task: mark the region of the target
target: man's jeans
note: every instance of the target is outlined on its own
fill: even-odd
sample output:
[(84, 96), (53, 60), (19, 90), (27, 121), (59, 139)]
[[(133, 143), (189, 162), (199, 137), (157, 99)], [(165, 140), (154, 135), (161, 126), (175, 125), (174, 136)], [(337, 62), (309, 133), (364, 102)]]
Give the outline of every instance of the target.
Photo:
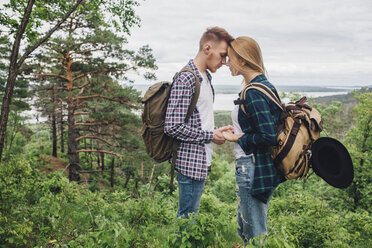
[(179, 206), (177, 214), (177, 218), (178, 217), (188, 218), (189, 213), (198, 213), (202, 194), (204, 189), (205, 181), (200, 181), (194, 180), (178, 172), (177, 178), (178, 182), (179, 192)]
[[(266, 204), (255, 198), (251, 196), (251, 191), (253, 183), (254, 174), (255, 166), (255, 160), (253, 154), (252, 154), (247, 157), (240, 158), (236, 160), (236, 189), (238, 204), (237, 223), (238, 221), (238, 233), (244, 241), (245, 245), (253, 241), (249, 241), (249, 240), (260, 235), (264, 235), (267, 230), (267, 217), (268, 203)], [(261, 243), (257, 241), (252, 243), (258, 245), (256, 244)]]

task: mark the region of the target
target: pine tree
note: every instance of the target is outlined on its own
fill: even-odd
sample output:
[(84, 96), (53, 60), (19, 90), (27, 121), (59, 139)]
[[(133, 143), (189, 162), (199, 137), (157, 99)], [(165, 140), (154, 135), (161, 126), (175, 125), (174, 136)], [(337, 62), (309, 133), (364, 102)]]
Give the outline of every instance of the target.
[[(156, 69), (155, 60), (148, 45), (140, 48), (138, 52), (125, 49), (126, 39), (122, 36), (113, 32), (107, 24), (103, 22), (99, 12), (93, 10), (88, 12), (75, 12), (68, 21), (68, 25), (63, 25), (58, 32), (59, 36), (51, 40), (35, 58), (33, 63), (40, 63), (37, 75), (39, 79), (48, 81), (57, 80), (63, 83), (57, 89), (65, 92), (66, 97), (60, 100), (66, 103), (67, 109), (69, 173), (70, 180), (80, 181), (79, 171), (81, 168), (79, 162), (79, 152), (96, 152), (102, 154), (109, 154), (120, 157), (124, 156), (118, 153), (125, 151), (125, 146), (130, 147), (124, 139), (128, 136), (128, 131), (123, 131), (133, 118), (132, 109), (138, 108), (139, 94), (130, 87), (121, 87), (115, 80), (129, 81), (127, 73), (131, 71), (137, 72), (142, 70), (146, 72), (144, 76), (151, 79), (155, 77), (149, 70)], [(98, 145), (95, 149), (80, 149), (79, 140), (94, 139)], [(49, 86), (51, 90), (56, 86)]]
[[(25, 61), (27, 59), (59, 29), (66, 21), (74, 11), (85, 12), (94, 11), (101, 14), (99, 19), (102, 23), (109, 22), (116, 31), (123, 32), (129, 34), (129, 28), (134, 25), (138, 25), (140, 20), (134, 13), (134, 7), (138, 5), (138, 2), (134, 0), (129, 1), (107, 0), (32, 0), (11, 0), (2, 6), (0, 14), (0, 28), (8, 37), (12, 42), (12, 46), (11, 55), (8, 59), (9, 63), (8, 71), (1, 108), (0, 123), (0, 160), (1, 160), (11, 103), (12, 101), (14, 88), (16, 84), (16, 80)], [(21, 41), (23, 46), (21, 48)]]
[[(30, 110), (30, 106), (27, 100), (30, 96), (29, 89), (29, 81), (27, 78), (28, 69), (25, 64), (20, 69), (23, 73), (16, 79), (14, 90), (13, 101), (9, 108), (11, 112), (9, 116), (9, 123), (11, 128), (6, 131), (4, 141), (5, 152), (6, 161), (8, 161), (10, 155), (13, 142), (17, 133), (21, 128), (26, 117), (22, 116), (22, 112)], [(4, 97), (6, 82), (7, 74), (9, 66), (9, 61), (7, 60), (10, 55), (11, 49), (11, 45), (9, 41), (6, 36), (0, 36), (0, 97)]]

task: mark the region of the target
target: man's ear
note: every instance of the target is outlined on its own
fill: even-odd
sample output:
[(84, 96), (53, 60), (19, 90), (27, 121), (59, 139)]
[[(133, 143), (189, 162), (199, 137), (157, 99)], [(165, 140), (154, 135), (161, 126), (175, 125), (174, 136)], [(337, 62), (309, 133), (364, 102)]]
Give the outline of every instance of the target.
[(208, 43), (206, 43), (203, 48), (203, 51), (205, 55), (209, 55), (211, 49), (211, 45)]

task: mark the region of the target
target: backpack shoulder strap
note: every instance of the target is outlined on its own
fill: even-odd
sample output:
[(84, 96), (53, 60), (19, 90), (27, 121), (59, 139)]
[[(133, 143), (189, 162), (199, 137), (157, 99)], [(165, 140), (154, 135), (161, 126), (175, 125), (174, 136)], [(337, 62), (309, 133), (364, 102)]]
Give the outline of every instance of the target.
[(247, 116), (249, 122), (253, 129), (255, 129), (254, 121), (253, 120), (251, 116), (246, 109), (244, 105), (244, 103), (246, 99), (246, 95), (247, 91), (251, 89), (255, 89), (263, 93), (264, 94), (271, 100), (282, 110), (284, 110), (280, 100), (279, 96), (273, 92), (270, 88), (263, 84), (259, 83), (249, 83), (242, 91), (240, 97), (241, 102), (240, 105), (243, 111)]
[(185, 120), (185, 122), (187, 122), (191, 116), (194, 111), (196, 107), (197, 102), (199, 97), (200, 91), (200, 82), (198, 77), (194, 71), (192, 69), (185, 67), (174, 76), (173, 81), (175, 80), (180, 73), (185, 72), (189, 72), (193, 74), (195, 78), (196, 81), (194, 94), (192, 98), (191, 103), (188, 110)]
[(259, 83), (251, 83), (249, 89), (255, 89), (263, 93), (264, 94), (271, 100), (281, 109), (283, 110), (283, 107), (281, 102), (279, 96), (275, 93), (267, 86), (263, 84)]

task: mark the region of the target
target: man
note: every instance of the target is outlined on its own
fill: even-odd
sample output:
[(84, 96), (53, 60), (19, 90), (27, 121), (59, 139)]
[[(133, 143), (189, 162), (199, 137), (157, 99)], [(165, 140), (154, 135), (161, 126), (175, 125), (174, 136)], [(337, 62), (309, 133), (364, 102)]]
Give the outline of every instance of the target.
[(175, 168), (178, 172), (177, 178), (179, 187), (179, 206), (177, 217), (182, 217), (187, 218), (190, 213), (198, 213), (201, 198), (208, 172), (211, 164), (213, 149), (213, 142), (219, 145), (225, 142), (222, 132), (231, 128), (225, 127), (219, 129), (215, 129), (214, 124), (213, 105), (214, 97), (214, 90), (211, 83), (211, 76), (208, 71), (215, 73), (226, 61), (228, 44), (234, 39), (230, 36), (225, 29), (218, 27), (214, 27), (206, 30), (200, 39), (199, 50), (195, 58), (188, 63), (186, 67), (194, 71), (199, 79), (200, 85), (200, 93), (195, 110), (191, 116), (187, 123), (185, 123), (186, 116), (193, 94), (195, 90), (196, 80), (195, 76), (190, 72), (182, 72), (174, 80), (171, 91), (166, 114), (164, 132), (168, 135), (175, 138), (180, 141), (180, 145), (177, 151), (177, 156)]

